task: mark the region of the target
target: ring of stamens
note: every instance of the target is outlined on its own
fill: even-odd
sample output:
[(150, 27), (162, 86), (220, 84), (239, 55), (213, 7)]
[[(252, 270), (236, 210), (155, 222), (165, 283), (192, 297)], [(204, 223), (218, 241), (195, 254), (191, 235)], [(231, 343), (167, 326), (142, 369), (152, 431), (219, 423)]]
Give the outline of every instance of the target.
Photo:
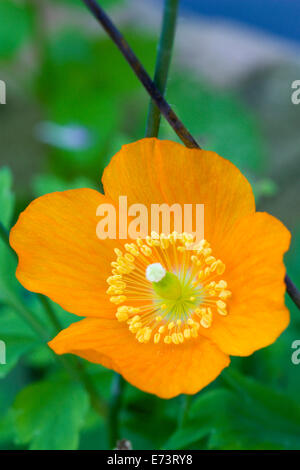
[[(107, 292), (110, 296), (110, 301), (116, 305), (116, 317), (118, 321), (127, 323), (130, 331), (140, 343), (152, 342), (178, 345), (187, 340), (198, 337), (200, 328), (211, 328), (215, 314), (224, 316), (228, 315), (227, 300), (232, 296), (227, 287), (227, 283), (222, 276), (225, 270), (225, 265), (221, 260), (214, 257), (209, 243), (204, 239), (195, 246), (192, 234), (172, 232), (169, 236), (153, 232), (145, 240), (139, 239), (132, 243), (125, 244), (123, 253), (119, 248), (115, 248), (116, 260), (112, 262), (112, 275), (108, 277), (107, 282), (109, 286)], [(148, 279), (146, 273), (155, 265), (160, 265), (162, 276), (164, 270), (177, 278), (180, 284), (181, 292), (177, 297), (164, 296), (164, 291), (157, 291), (156, 284)]]

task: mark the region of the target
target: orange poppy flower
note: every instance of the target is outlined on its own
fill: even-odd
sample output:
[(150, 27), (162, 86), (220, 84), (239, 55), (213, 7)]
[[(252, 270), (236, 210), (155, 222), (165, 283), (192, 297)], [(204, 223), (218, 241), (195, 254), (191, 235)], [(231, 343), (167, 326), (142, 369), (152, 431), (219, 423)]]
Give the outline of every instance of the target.
[[(230, 362), (229, 355), (246, 356), (272, 343), (288, 325), (290, 315), (284, 304), (285, 289), (283, 255), (289, 247), (290, 234), (283, 224), (269, 214), (256, 212), (253, 193), (247, 180), (233, 164), (212, 152), (186, 148), (175, 142), (144, 139), (124, 147), (113, 158), (103, 174), (104, 195), (90, 188), (48, 194), (33, 201), (22, 214), (11, 232), (10, 241), (19, 258), (17, 278), (29, 290), (45, 294), (68, 311), (86, 318), (59, 333), (48, 345), (58, 354), (72, 353), (115, 370), (136, 387), (164, 398), (173, 397), (181, 393), (194, 394), (215, 379)], [(187, 233), (152, 234), (145, 239), (127, 240), (99, 239), (95, 233), (99, 218), (96, 214), (97, 207), (105, 202), (116, 205), (120, 195), (127, 195), (128, 204), (142, 203), (150, 210), (152, 204), (204, 204), (205, 238), (191, 251), (192, 235)]]

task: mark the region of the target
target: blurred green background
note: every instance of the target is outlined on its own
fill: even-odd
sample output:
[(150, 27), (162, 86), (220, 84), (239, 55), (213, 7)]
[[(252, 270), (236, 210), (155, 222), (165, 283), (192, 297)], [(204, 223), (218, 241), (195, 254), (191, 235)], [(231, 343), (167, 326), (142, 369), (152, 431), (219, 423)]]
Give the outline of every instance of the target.
[[(145, 92), (120, 54), (78, 1), (74, 0), (0, 0), (0, 79), (7, 83), (7, 105), (0, 105), (0, 220), (9, 229), (19, 214), (33, 198), (53, 191), (84, 187), (101, 188), (101, 174), (113, 154), (124, 144), (143, 137), (149, 100)], [(217, 86), (199, 71), (185, 70), (176, 50), (167, 90), (168, 99), (190, 131), (206, 149), (214, 150), (237, 165), (253, 184), (259, 210), (268, 211), (286, 223), (293, 235), (291, 250), (286, 257), (288, 272), (296, 284), (300, 285), (299, 154), (300, 150), (300, 107), (291, 104), (290, 83), (300, 77), (300, 68), (293, 62), (277, 63), (259, 68), (225, 87)], [(292, 363), (292, 342), (300, 338), (300, 313), (287, 297), (291, 315), (291, 325), (273, 345), (247, 358), (233, 358), (231, 369), (193, 398), (182, 425), (177, 424), (184, 403), (182, 397), (166, 401), (144, 393), (129, 385), (125, 389), (120, 418), (122, 438), (130, 440), (134, 449), (300, 449), (300, 366)], [(103, 401), (103, 417), (96, 413), (83, 386), (69, 376), (62, 365), (20, 316), (24, 305), (38, 317), (52, 337), (56, 334), (37, 297), (24, 290), (14, 278), (15, 259), (0, 241), (0, 339), (7, 344), (7, 365), (0, 365), (0, 449), (109, 449), (106, 411), (111, 395), (112, 371), (81, 361)], [(123, 0), (107, 0), (101, 2), (121, 24), (122, 31), (148, 71), (153, 75), (158, 32), (150, 28), (136, 27), (128, 19), (130, 8)], [(53, 305), (63, 327), (74, 321), (74, 317)], [(163, 121), (159, 137), (177, 140), (173, 130)], [(157, 3), (152, 7), (161, 10)]]

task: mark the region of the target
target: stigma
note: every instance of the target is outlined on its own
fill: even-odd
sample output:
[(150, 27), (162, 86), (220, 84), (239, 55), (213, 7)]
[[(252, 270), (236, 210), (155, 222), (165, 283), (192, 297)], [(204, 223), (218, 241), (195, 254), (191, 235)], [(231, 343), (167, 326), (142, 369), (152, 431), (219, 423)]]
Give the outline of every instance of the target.
[(160, 264), (162, 263), (154, 263), (147, 266), (146, 271), (146, 278), (151, 282), (158, 282), (162, 280), (165, 276), (166, 275), (166, 271), (164, 267)]
[(138, 342), (145, 343), (151, 341), (156, 344), (161, 343), (168, 345), (179, 345), (189, 340), (196, 340), (201, 333), (202, 328), (211, 328), (217, 315), (226, 316), (228, 312), (227, 302), (232, 295), (223, 276), (225, 269), (225, 265), (221, 260), (214, 257), (209, 243), (205, 239), (195, 245), (193, 235), (185, 233), (180, 234), (175, 232), (169, 235), (153, 233), (144, 240), (138, 239), (132, 243), (124, 245), (124, 251), (115, 248), (116, 259), (112, 263), (112, 275), (106, 280), (109, 286), (107, 292), (112, 303), (116, 305), (116, 320), (125, 323)]

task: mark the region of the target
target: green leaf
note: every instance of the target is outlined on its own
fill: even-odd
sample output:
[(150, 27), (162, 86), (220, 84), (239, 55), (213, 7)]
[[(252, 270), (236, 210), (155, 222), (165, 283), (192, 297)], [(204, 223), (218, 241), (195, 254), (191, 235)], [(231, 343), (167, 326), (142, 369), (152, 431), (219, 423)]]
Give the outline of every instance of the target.
[(164, 445), (163, 448), (168, 450), (177, 449), (191, 448), (192, 445), (208, 436), (212, 433), (216, 432), (217, 428), (221, 426), (224, 419), (225, 408), (230, 400), (232, 395), (229, 391), (223, 389), (219, 389), (202, 393), (194, 399), (189, 409), (188, 415), (183, 426), (174, 433)]
[(6, 307), (0, 310), (0, 340), (5, 343), (6, 355), (6, 364), (0, 364), (0, 378), (5, 377), (13, 368), (24, 354), (34, 349), (38, 343), (36, 337), (32, 332), (32, 330), (28, 327), (24, 321), (19, 318), (12, 308)]
[[(167, 438), (173, 431), (177, 421), (178, 403), (178, 399), (163, 400), (153, 395), (146, 393), (127, 383), (125, 390), (123, 401), (124, 405), (121, 420), (121, 427), (122, 435), (131, 441), (134, 449), (139, 449), (143, 450), (147, 449), (160, 448)], [(161, 426), (162, 416), (164, 425)], [(145, 421), (148, 424), (145, 426)]]
[(89, 405), (89, 401), (86, 393), (80, 384), (61, 379), (57, 380), (38, 382), (23, 389), (17, 396), (14, 406), (14, 422), (16, 430), (18, 444), (29, 445), (29, 449), (36, 450), (72, 450), (77, 449), (79, 441), (79, 434), (84, 422)]
[[(10, 409), (0, 413), (0, 449), (8, 450), (9, 443), (13, 442), (14, 436), (13, 419), (11, 407)], [(1, 396), (0, 397), (2, 399), (5, 397)]]
[(0, 37), (0, 59), (9, 59), (18, 49), (22, 44), (25, 39), (29, 36), (31, 23), (30, 15), (28, 9), (24, 6), (19, 5), (15, 2), (10, 0), (1, 0), (0, 5), (0, 16), (1, 20)]
[(283, 393), (261, 384), (253, 379), (247, 378), (231, 368), (223, 374), (228, 383), (236, 395), (236, 399), (231, 401), (230, 405), (227, 409), (228, 424), (227, 428), (220, 429), (214, 443), (210, 443), (218, 448), (236, 445), (236, 448), (257, 448), (261, 448), (262, 444), (267, 448), (300, 449), (300, 406), (288, 396)]
[(71, 181), (67, 181), (64, 179), (51, 174), (42, 174), (44, 175), (39, 175), (35, 178), (33, 183), (34, 191), (37, 197), (53, 192), (60, 191), (64, 191), (72, 189), (91, 188), (98, 189), (93, 181), (89, 179), (84, 177), (80, 177), (76, 178)]
[(259, 383), (253, 379), (246, 378), (232, 368), (221, 375), (229, 385), (230, 390), (218, 389), (200, 393), (191, 404), (188, 414), (183, 426), (173, 434), (163, 447), (167, 449), (199, 448), (222, 449), (300, 449), (300, 406), (287, 395)]
[(90, 429), (85, 430), (81, 433), (79, 450), (107, 450), (109, 445), (107, 438), (107, 428), (103, 422), (99, 424), (99, 420), (97, 420), (97, 425)]
[[(24, 354), (33, 349), (37, 343), (36, 338), (24, 322), (17, 316), (12, 307), (4, 307), (0, 309), (0, 339), (4, 344), (4, 356), (0, 365), (0, 378), (5, 377), (13, 368)], [(15, 273), (16, 261), (11, 251), (1, 239), (0, 242), (0, 300), (7, 302), (11, 297), (11, 293), (15, 290), (22, 291), (15, 278)], [(0, 222), (8, 229), (10, 226), (14, 210), (15, 198), (11, 190), (12, 180), (10, 169), (4, 167), (0, 171)]]
[[(6, 167), (0, 168), (0, 221), (6, 229), (9, 229), (14, 211), (15, 199), (11, 189), (12, 183), (12, 178), (10, 170)], [(8, 290), (16, 289), (18, 285), (15, 276), (16, 261), (10, 250), (0, 238), (0, 300), (6, 297)]]
[(12, 183), (12, 176), (10, 170), (6, 167), (0, 168), (0, 220), (3, 225), (8, 229), (11, 222), (15, 202), (15, 198), (13, 194), (11, 189)]
[[(50, 147), (52, 168), (55, 168), (56, 175), (66, 175), (69, 180), (79, 176), (86, 176), (95, 180), (95, 175), (99, 175), (98, 180), (111, 155), (111, 147), (118, 133), (132, 134), (140, 124), (140, 110), (143, 114), (148, 102), (147, 94), (141, 91), (139, 82), (111, 41), (105, 37), (96, 40), (73, 29), (66, 29), (50, 39), (46, 54), (46, 59), (37, 84), (38, 91), (45, 107), (47, 120), (59, 126), (77, 126), (84, 130), (85, 138), (74, 148)], [(151, 70), (155, 60), (155, 43), (152, 38), (135, 33), (126, 34), (132, 46), (144, 62), (146, 67)], [(144, 113), (141, 124), (144, 125)], [(131, 119), (127, 120), (129, 112)]]

